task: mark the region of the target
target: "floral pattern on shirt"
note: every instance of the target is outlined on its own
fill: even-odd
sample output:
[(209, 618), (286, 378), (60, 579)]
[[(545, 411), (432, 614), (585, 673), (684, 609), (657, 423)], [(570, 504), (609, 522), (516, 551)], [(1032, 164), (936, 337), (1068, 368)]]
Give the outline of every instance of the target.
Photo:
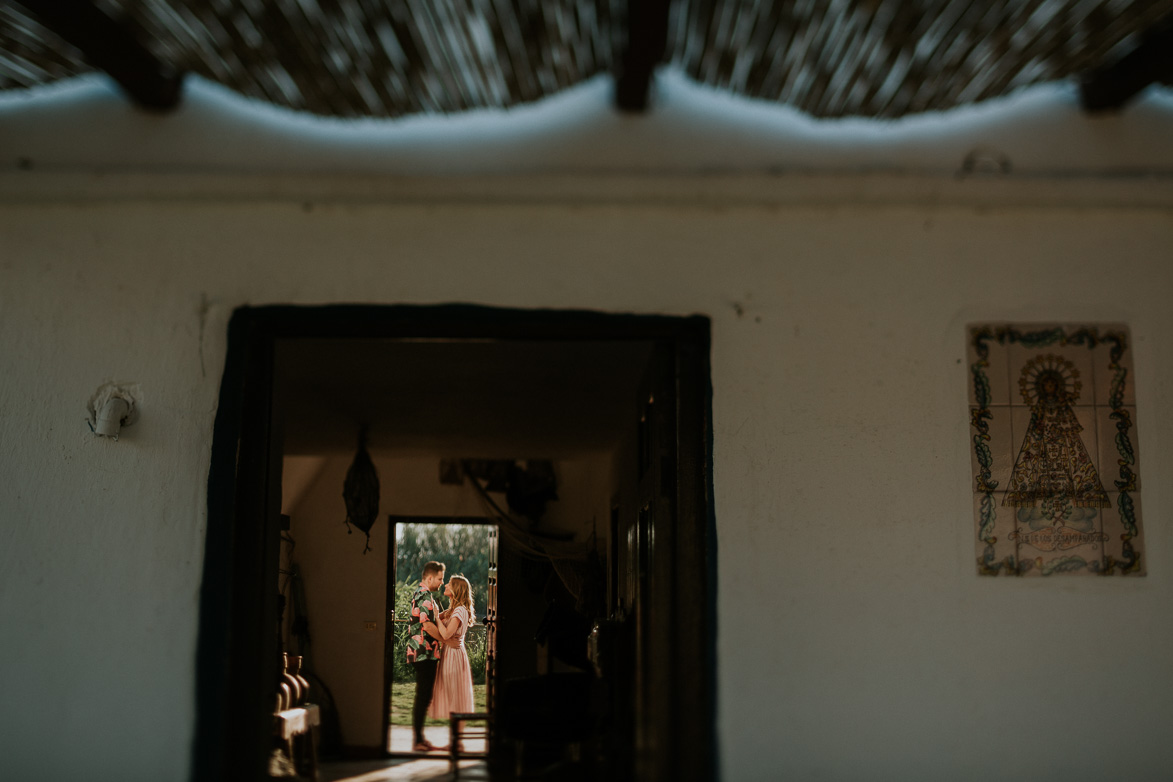
[(421, 586), (411, 597), (411, 622), (408, 627), (409, 635), (406, 651), (406, 659), (409, 664), (431, 660), (439, 660), (442, 643), (428, 635), (423, 629), (423, 623), (429, 621), (435, 624), (442, 609), (438, 595)]

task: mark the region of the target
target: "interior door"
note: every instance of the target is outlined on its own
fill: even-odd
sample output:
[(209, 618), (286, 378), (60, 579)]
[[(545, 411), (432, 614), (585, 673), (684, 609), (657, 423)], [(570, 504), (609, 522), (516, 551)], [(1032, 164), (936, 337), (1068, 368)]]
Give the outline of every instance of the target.
[(626, 553), (635, 659), (632, 664), (635, 756), (629, 767), (638, 780), (705, 780), (715, 778), (712, 708), (716, 607), (712, 579), (715, 539), (708, 512), (711, 497), (705, 475), (705, 443), (707, 439), (707, 343), (701, 340), (657, 341), (638, 395), (638, 507), (627, 533)]
[(263, 776), (268, 761), (279, 644), (277, 629), (280, 540), (281, 462), (282, 445), (280, 421), (274, 421), (273, 369), (276, 345), (271, 331), (247, 308), (240, 308), (232, 318), (209, 476), (208, 523), (200, 598), (200, 638), (197, 661), (197, 696), (199, 713), (193, 779), (253, 781)]
[(488, 582), (485, 614), (486, 674), (486, 708), (491, 715), (496, 711), (496, 664), (497, 622), (498, 553), (499, 529), (494, 525), (489, 527), (488, 540), (489, 547), (488, 562)]
[(396, 588), (398, 577), (397, 517), (389, 515), (388, 520), (389, 533), (387, 563), (384, 635), (383, 702), (382, 713), (382, 734), (385, 744), (385, 753), (389, 755), (392, 750), (392, 729), (390, 717), (393, 694), (395, 655), (395, 640), (399, 627), (396, 614)]
[(672, 624), (674, 567), (671, 561), (675, 512), (676, 464), (676, 398), (674, 378), (674, 351), (671, 343), (661, 342), (655, 346), (638, 395), (638, 509), (632, 533), (635, 570), (633, 602), (636, 650), (635, 677), (635, 778), (642, 780), (667, 779), (673, 766), (671, 734), (675, 651), (672, 647)]

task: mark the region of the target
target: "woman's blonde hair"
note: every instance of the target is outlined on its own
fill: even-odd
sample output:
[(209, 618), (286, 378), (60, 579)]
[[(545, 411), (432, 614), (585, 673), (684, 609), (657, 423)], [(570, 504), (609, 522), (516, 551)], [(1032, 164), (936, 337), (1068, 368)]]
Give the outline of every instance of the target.
[(452, 589), (453, 595), (449, 608), (450, 612), (458, 606), (464, 606), (469, 614), (468, 625), (475, 624), (476, 618), (471, 586), (467, 578), (462, 575), (454, 575), (449, 580), (449, 585)]

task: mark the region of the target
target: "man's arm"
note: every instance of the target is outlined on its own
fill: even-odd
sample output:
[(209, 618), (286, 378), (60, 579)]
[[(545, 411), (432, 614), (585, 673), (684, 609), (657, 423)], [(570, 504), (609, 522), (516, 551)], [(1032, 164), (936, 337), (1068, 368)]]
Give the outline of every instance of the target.
[(427, 634), (433, 638), (442, 641), (443, 639), (433, 620), (436, 618), (435, 603), (429, 592), (421, 602), (418, 608), (418, 613), (415, 612), (416, 604), (413, 600), (413, 613), (416, 613), (421, 624), (421, 632)]
[(455, 647), (460, 645), (460, 641), (454, 634), (445, 639), (438, 628), (432, 621), (424, 621), (421, 625), (423, 631), (436, 640), (447, 646)]

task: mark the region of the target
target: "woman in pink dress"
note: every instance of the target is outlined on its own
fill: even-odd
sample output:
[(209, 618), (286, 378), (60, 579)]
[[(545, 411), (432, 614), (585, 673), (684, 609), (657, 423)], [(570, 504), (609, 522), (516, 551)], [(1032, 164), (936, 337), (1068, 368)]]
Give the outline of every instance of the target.
[(473, 690), (471, 668), (464, 640), (468, 628), (475, 616), (471, 590), (468, 580), (459, 574), (450, 578), (443, 593), (449, 598), (449, 608), (440, 614), (437, 628), (445, 640), (441, 658), (437, 672), (433, 697), (428, 713), (430, 717), (438, 719), (449, 719), (451, 713), (468, 713), (474, 711)]

